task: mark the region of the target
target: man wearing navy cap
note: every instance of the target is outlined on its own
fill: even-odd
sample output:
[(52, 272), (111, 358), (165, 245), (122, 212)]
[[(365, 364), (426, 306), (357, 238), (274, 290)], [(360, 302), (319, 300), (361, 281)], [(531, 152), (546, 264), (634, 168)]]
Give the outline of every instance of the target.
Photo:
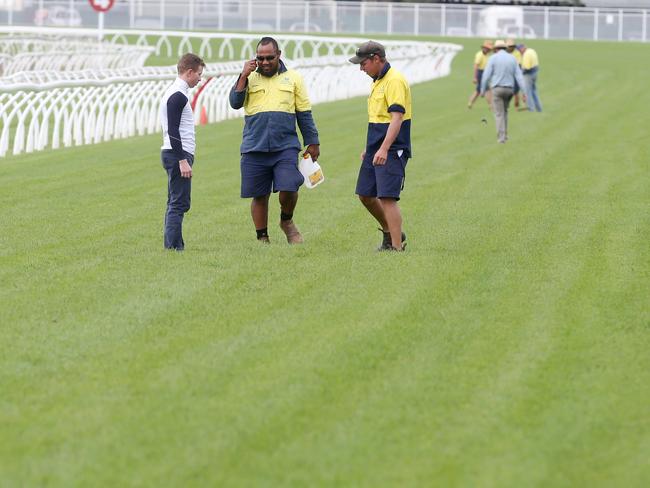
[(404, 251), (406, 237), (402, 230), (402, 217), (398, 203), (405, 179), (405, 168), (411, 155), (410, 129), (411, 125), (411, 95), (408, 83), (403, 75), (397, 71), (387, 62), (384, 46), (376, 42), (370, 41), (361, 45), (349, 62), (360, 65), (360, 69), (374, 80), (368, 102), (368, 124), (366, 146), (361, 156), (362, 161), (357, 182), (356, 192), (361, 202), (380, 225), (384, 238), (378, 250), (395, 251)]

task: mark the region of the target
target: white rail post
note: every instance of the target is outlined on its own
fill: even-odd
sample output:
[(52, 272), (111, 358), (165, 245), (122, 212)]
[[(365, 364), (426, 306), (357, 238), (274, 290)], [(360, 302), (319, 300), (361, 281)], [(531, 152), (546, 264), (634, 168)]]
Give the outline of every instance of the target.
[(360, 5), (360, 33), (363, 34), (365, 33), (365, 2), (361, 2)]
[(276, 3), (276, 17), (275, 28), (278, 33), (281, 29), (281, 4), (279, 0), (277, 0)]
[(444, 5), (441, 5), (441, 30), (440, 34), (441, 36), (445, 36), (446, 30), (446, 5), (442, 4)]
[(194, 29), (194, 18), (195, 0), (190, 0), (189, 3), (189, 19), (188, 23), (189, 25), (189, 29), (192, 30)]
[(387, 33), (390, 34), (392, 33), (392, 26), (393, 14), (392, 3), (388, 3), (387, 6), (387, 16), (386, 14), (387, 22)]
[(549, 7), (545, 7), (544, 10), (544, 39), (549, 39)]
[(593, 40), (596, 41), (598, 40), (599, 17), (599, 9), (595, 7), (594, 12), (594, 16), (593, 23), (594, 21), (593, 32)]
[(642, 38), (643, 42), (647, 42), (647, 11), (645, 10), (643, 11), (642, 22)]
[(569, 11), (569, 38), (570, 40), (574, 40), (574, 9), (572, 6)]
[(160, 29), (164, 31), (165, 25), (165, 4), (166, 0), (161, 0), (160, 9)]
[(331, 32), (336, 33), (338, 32), (337, 26), (338, 20), (338, 5), (336, 2), (332, 2), (331, 8), (332, 10), (332, 23), (333, 27)]
[(129, 5), (129, 24), (132, 30), (135, 26), (135, 6), (134, 4), (135, 0), (130, 0)]
[(472, 31), (472, 6), (468, 4), (467, 10), (466, 29), (468, 36)]
[(247, 31), (252, 31), (252, 0), (248, 0), (247, 11)]
[[(75, 10), (74, 7), (74, 0), (69, 0), (69, 12), (73, 12)], [(68, 26), (73, 27), (72, 22), (73, 22), (73, 18), (72, 15), (70, 15), (68, 21)]]
[(416, 3), (414, 6), (414, 35), (419, 35), (419, 4)]
[(309, 32), (310, 13), (309, 10), (310, 6), (310, 2), (305, 2), (304, 4), (305, 8), (304, 15), (304, 29), (303, 29), (305, 33)]
[(618, 40), (619, 42), (623, 40), (623, 24), (624, 18), (622, 9), (619, 9), (619, 14), (618, 33)]

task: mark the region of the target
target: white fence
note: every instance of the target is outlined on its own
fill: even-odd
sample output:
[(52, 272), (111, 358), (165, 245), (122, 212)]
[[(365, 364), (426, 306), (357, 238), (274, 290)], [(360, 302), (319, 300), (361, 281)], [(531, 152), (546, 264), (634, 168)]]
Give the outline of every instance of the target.
[(155, 49), (151, 47), (110, 44), (99, 44), (95, 42), (78, 39), (71, 41), (55, 36), (49, 38), (20, 35), (21, 36), (0, 36), (0, 76), (9, 76), (16, 73), (30, 71), (52, 70), (61, 71), (73, 71), (87, 69), (113, 69), (144, 66), (146, 59)]
[[(60, 147), (95, 143), (113, 139), (159, 132), (158, 109), (161, 95), (175, 76), (175, 67), (143, 67), (123, 70), (88, 70), (73, 72), (47, 71), (24, 72), (0, 79), (0, 156)], [(338, 100), (369, 93), (370, 79), (347, 60), (362, 39), (300, 36), (277, 36), (289, 66), (300, 70), (313, 103)], [(450, 71), (451, 61), (461, 47), (453, 44), (409, 41), (386, 41), (387, 54), (392, 64), (403, 73), (412, 84), (447, 75)], [(228, 94), (242, 68), (243, 60), (208, 64), (202, 85), (193, 90), (191, 96), (197, 122), (214, 122), (244, 115), (229, 107)], [(158, 49), (171, 49), (170, 38), (183, 39), (177, 46), (178, 53), (193, 49), (207, 58), (212, 46), (206, 39), (218, 39), (222, 41), (219, 49), (224, 55), (250, 59), (259, 36), (250, 35), (167, 32), (160, 38), (160, 32), (144, 32), (136, 42), (154, 41)], [(114, 44), (127, 40), (124, 31), (107, 31), (107, 38)], [(75, 29), (56, 32), (86, 36), (94, 31)]]
[[(650, 9), (635, 9), (539, 7), (510, 7), (510, 13), (485, 6), (435, 4), (354, 2), (323, 0), (304, 1), (288, 0), (116, 0), (115, 7), (104, 16), (105, 27), (121, 29), (194, 29), (218, 31), (293, 32), (360, 34), (386, 33), (391, 34), (482, 37), (511, 36), (553, 39), (571, 39), (621, 41), (649, 41), (648, 20)], [(0, 11), (0, 25), (19, 26), (40, 25), (80, 27), (96, 27), (99, 19), (86, 0), (17, 0), (13, 3), (21, 8)]]

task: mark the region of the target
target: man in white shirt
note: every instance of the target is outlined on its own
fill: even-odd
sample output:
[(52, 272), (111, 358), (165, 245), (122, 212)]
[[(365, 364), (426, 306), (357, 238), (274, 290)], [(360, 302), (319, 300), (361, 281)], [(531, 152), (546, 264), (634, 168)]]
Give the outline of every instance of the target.
[(190, 208), (192, 167), (194, 162), (195, 142), (194, 117), (189, 98), (189, 89), (195, 87), (200, 81), (205, 63), (201, 58), (190, 52), (181, 57), (177, 65), (178, 77), (167, 89), (162, 98), (159, 112), (163, 135), (163, 144), (161, 148), (161, 156), (162, 164), (168, 175), (168, 195), (164, 229), (164, 248), (184, 251), (184, 241), (182, 235), (182, 224), (184, 215)]

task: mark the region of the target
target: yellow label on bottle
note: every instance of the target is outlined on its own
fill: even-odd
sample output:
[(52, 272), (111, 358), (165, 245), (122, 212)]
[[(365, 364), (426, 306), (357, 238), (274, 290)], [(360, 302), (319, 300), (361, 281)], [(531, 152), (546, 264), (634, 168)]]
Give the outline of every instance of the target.
[(309, 180), (312, 185), (314, 185), (318, 183), (323, 179), (323, 175), (321, 169), (319, 169), (313, 173), (309, 175)]

